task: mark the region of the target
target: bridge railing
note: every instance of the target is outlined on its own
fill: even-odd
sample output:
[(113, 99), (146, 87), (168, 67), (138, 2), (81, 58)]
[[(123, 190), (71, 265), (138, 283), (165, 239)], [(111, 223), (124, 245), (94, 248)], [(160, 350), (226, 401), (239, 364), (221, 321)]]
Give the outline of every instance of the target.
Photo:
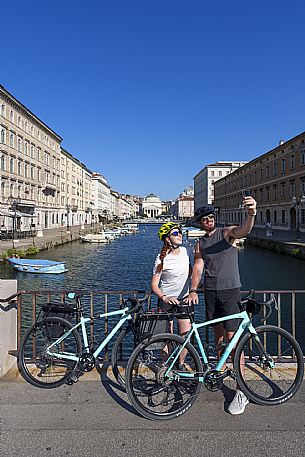
[[(66, 292), (72, 292), (81, 293), (84, 311), (84, 315), (93, 317), (100, 313), (105, 313), (112, 310), (121, 308), (123, 304), (123, 299), (129, 296), (137, 297), (138, 290), (103, 291), (81, 290), (70, 290), (54, 290), (22, 291), (18, 293), (16, 304), (17, 308), (17, 351), (19, 350), (22, 337), (28, 327), (34, 323), (41, 315), (41, 308), (43, 304), (50, 303), (62, 303), (67, 302)], [(305, 354), (305, 334), (303, 331), (303, 325), (305, 317), (305, 290), (260, 290), (255, 292), (255, 297), (259, 300), (267, 300), (272, 293), (276, 296), (277, 306), (273, 311), (269, 319), (261, 325), (265, 325), (272, 324), (284, 328), (292, 334), (297, 339)], [(115, 319), (114, 317), (110, 317), (103, 319), (94, 319), (90, 324), (89, 335), (92, 343), (100, 343), (103, 339), (113, 327)], [(197, 322), (205, 320), (205, 308), (203, 296), (200, 296), (200, 302), (198, 306), (195, 310), (195, 319)], [(208, 344), (213, 338), (213, 329), (209, 329), (206, 333), (201, 335)], [(155, 302), (155, 297), (149, 294), (148, 303), (148, 310)], [(255, 316), (253, 320), (255, 325), (259, 325), (259, 316)], [(106, 347), (104, 355), (107, 360), (109, 347)], [(242, 296), (246, 295), (249, 291), (242, 291)]]

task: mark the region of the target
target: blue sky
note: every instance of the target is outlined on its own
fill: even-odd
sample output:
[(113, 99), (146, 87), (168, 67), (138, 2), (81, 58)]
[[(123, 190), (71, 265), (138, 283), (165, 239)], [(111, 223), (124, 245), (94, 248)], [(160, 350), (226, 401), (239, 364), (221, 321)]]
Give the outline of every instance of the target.
[(251, 160), (278, 145), (280, 139), (287, 140), (304, 131), (304, 92), (305, 72), (304, 25), (305, 5), (304, 1), (260, 0), (253, 2), (242, 1), (166, 0), (62, 0), (16, 1), (2, 7), (0, 83), (63, 138), (63, 146), (91, 169), (103, 173), (116, 191), (144, 196), (152, 191), (164, 199), (174, 199), (188, 184), (193, 184), (193, 176), (207, 164), (219, 160)]

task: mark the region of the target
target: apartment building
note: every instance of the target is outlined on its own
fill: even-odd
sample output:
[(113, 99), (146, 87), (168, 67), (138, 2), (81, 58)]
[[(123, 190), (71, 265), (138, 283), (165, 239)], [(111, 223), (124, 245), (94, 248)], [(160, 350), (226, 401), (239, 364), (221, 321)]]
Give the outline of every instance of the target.
[(248, 162), (242, 161), (219, 161), (212, 164), (207, 165), (196, 174), (194, 178), (194, 206), (195, 210), (201, 206), (205, 204), (213, 204), (214, 200), (214, 183), (218, 180), (230, 174), (240, 167), (244, 166)]
[(101, 175), (101, 174), (97, 172), (93, 172), (92, 177), (92, 197), (93, 211), (93, 215), (95, 222), (99, 222), (103, 220), (111, 219), (111, 202), (110, 187), (105, 177)]
[(92, 186), (92, 172), (82, 163), (69, 152), (61, 147), (60, 174), (60, 226), (67, 226), (67, 230), (74, 226), (87, 224), (91, 224), (93, 220)]
[[(52, 228), (58, 226), (60, 219), (60, 146), (62, 138), (43, 122), (2, 86), (0, 85), (0, 178), (1, 200), (0, 211), (1, 225), (10, 228), (16, 218), (16, 228), (22, 231), (31, 227), (42, 228)], [(16, 217), (11, 219), (12, 209)]]
[(273, 227), (285, 230), (298, 229), (305, 232), (305, 132), (285, 142), (282, 140), (277, 147), (263, 154), (214, 184), (215, 188), (215, 205), (218, 210), (219, 221), (225, 223), (235, 223), (245, 217), (245, 211), (242, 207), (242, 189), (250, 189), (253, 196), (257, 201), (258, 207), (256, 222), (256, 226), (263, 226), (270, 221)]

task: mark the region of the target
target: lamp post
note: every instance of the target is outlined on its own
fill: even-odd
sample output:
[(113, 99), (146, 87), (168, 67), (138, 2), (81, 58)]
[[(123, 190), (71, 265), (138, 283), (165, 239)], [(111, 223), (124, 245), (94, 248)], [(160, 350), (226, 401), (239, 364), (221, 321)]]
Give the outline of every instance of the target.
[(70, 233), (70, 229), (69, 218), (70, 209), (70, 205), (66, 205), (67, 222), (67, 233)]
[(11, 207), (13, 210), (14, 211), (12, 229), (12, 242), (13, 250), (15, 247), (15, 240), (16, 224), (17, 210), (17, 206), (20, 202), (21, 201), (20, 197), (13, 197), (13, 195), (10, 195), (8, 198), (8, 202), (10, 203)]
[(292, 199), (292, 204), (294, 208), (295, 206), (296, 216), (296, 241), (301, 241), (300, 225), (299, 210), (299, 206), (305, 203), (305, 195), (301, 195), (300, 197), (293, 196)]

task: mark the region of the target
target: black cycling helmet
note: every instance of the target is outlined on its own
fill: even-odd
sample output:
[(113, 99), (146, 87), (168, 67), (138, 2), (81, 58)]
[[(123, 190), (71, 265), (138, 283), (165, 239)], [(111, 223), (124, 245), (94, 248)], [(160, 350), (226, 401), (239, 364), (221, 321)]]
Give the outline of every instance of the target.
[(215, 215), (214, 214), (215, 212), (215, 208), (211, 205), (207, 204), (200, 207), (195, 211), (194, 216), (195, 220), (198, 222), (200, 222), (202, 218), (211, 214)]

